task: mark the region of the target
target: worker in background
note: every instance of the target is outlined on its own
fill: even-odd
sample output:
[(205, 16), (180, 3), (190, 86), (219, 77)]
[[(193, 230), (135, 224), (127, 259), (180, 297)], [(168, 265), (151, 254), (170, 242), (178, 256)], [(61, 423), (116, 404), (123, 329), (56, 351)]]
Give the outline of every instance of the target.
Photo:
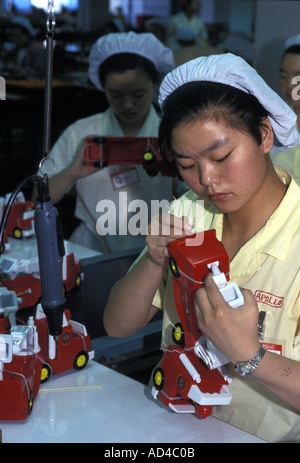
[(176, 67), (198, 57), (202, 56), (206, 56), (214, 54), (218, 54), (223, 53), (223, 50), (219, 48), (210, 46), (209, 44), (201, 45), (197, 44), (197, 32), (189, 28), (182, 28), (178, 30), (176, 36), (178, 44), (180, 45), (180, 49), (174, 52), (174, 57), (175, 67)]
[[(126, 231), (131, 215), (119, 202), (119, 193), (126, 193), (128, 205), (132, 200), (143, 200), (147, 205), (150, 213), (151, 201), (165, 199), (169, 201), (182, 192), (183, 182), (160, 174), (151, 178), (141, 165), (130, 166), (112, 165), (101, 169), (85, 165), (82, 147), (85, 138), (89, 136), (116, 137), (157, 137), (160, 118), (152, 102), (155, 89), (164, 74), (173, 68), (174, 64), (172, 51), (167, 48), (152, 34), (142, 33), (138, 34), (131, 31), (126, 33), (111, 33), (100, 38), (92, 48), (89, 59), (89, 77), (99, 91), (104, 92), (110, 106), (106, 111), (75, 122), (65, 130), (53, 147), (50, 156), (54, 161), (56, 168), (55, 175), (51, 177), (49, 183), (51, 199), (55, 205), (67, 192), (73, 189), (76, 195), (76, 206), (75, 215), (81, 222), (72, 234), (70, 241), (104, 253), (135, 248), (144, 245), (145, 237), (141, 234), (134, 236), (129, 233), (119, 233), (120, 229)], [(115, 219), (117, 223), (117, 233), (107, 233), (106, 224), (100, 221), (104, 211), (97, 211), (97, 206), (100, 201), (108, 201), (115, 206)]]
[[(288, 39), (285, 44), (285, 49), (281, 61), (279, 73), (279, 85), (282, 95), (288, 104), (297, 116), (297, 122), (296, 127), (299, 132), (300, 130), (300, 34)], [(300, 186), (300, 144), (292, 149), (282, 153), (273, 154), (271, 158), (274, 164), (287, 170), (294, 178)]]
[(157, 37), (165, 46), (167, 42), (167, 19), (156, 16), (146, 20), (143, 26), (143, 32), (146, 32), (151, 33), (156, 37)]
[(225, 42), (219, 46), (226, 51), (234, 54), (241, 57), (249, 64), (253, 66), (255, 61), (256, 55), (256, 49), (254, 43), (250, 39), (245, 32), (241, 31), (234, 31), (227, 36)]
[(195, 41), (197, 45), (203, 46), (207, 45), (208, 39), (208, 35), (206, 27), (204, 23), (199, 16), (200, 3), (199, 0), (182, 0), (180, 3), (181, 7), (181, 11), (176, 14), (171, 16), (169, 21), (168, 28), (168, 46), (174, 51), (178, 51), (181, 47), (177, 39), (177, 31), (183, 28), (190, 29), (196, 33)]
[(45, 75), (45, 68), (46, 52), (43, 46), (43, 44), (36, 39), (36, 32), (28, 18), (20, 16), (16, 16), (11, 20), (10, 42), (11, 40), (12, 49), (6, 58), (4, 69), (9, 71), (10, 76), (13, 78), (36, 79), (44, 79)]

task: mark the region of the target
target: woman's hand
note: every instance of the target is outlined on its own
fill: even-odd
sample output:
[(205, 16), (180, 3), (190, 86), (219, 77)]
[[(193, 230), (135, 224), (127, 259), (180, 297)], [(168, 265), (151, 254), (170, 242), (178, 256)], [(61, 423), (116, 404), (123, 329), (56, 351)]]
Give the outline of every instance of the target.
[(179, 218), (173, 215), (167, 214), (161, 214), (154, 216), (148, 227), (148, 233), (146, 237), (146, 243), (148, 247), (149, 256), (153, 263), (163, 267), (168, 264), (168, 260), (170, 256), (169, 249), (169, 245), (171, 242), (184, 236), (193, 234), (192, 227), (188, 222), (186, 217)]
[(222, 353), (234, 364), (244, 361), (248, 361), (256, 355), (260, 348), (258, 336), (258, 307), (253, 295), (250, 290), (241, 289), (244, 299), (244, 305), (234, 309), (226, 302), (214, 281), (211, 273), (205, 278), (205, 286), (197, 291), (195, 297), (195, 311), (199, 328)]
[(101, 168), (88, 165), (85, 164), (84, 151), (84, 149), (85, 139), (81, 139), (83, 140), (79, 143), (76, 153), (76, 156), (71, 164), (68, 168), (69, 171), (75, 182), (78, 178), (82, 178), (92, 174), (99, 170)]

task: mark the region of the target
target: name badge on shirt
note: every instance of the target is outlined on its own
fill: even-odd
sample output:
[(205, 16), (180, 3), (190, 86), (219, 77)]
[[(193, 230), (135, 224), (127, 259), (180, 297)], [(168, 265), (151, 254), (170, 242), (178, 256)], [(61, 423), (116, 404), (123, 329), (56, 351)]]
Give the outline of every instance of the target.
[(282, 345), (278, 344), (270, 343), (266, 342), (262, 342), (263, 347), (267, 350), (271, 352), (275, 353), (279, 355), (282, 355)]
[(120, 171), (111, 175), (111, 179), (114, 189), (117, 190), (128, 186), (139, 182), (140, 180), (138, 173), (135, 167), (131, 167), (133, 168), (126, 169), (122, 171)]

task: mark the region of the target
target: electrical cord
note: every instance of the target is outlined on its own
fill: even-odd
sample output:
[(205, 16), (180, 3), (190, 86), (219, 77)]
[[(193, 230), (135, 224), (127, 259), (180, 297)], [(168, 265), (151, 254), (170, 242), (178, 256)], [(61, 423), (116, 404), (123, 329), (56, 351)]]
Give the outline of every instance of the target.
[(33, 175), (22, 180), (13, 191), (5, 208), (0, 227), (0, 256), (4, 250), (4, 246), (2, 245), (4, 234), (5, 227), (6, 225), (11, 208), (18, 194), (24, 186), (31, 182), (36, 183), (38, 183), (40, 192), (43, 188), (44, 181), (43, 177), (41, 177), (37, 175)]

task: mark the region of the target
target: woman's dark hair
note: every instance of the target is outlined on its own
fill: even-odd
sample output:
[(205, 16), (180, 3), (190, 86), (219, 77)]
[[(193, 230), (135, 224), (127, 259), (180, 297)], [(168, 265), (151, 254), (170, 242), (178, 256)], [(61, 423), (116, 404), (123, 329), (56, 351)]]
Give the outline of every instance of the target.
[(131, 53), (120, 53), (111, 56), (104, 61), (99, 68), (99, 79), (104, 89), (106, 76), (110, 73), (124, 73), (129, 70), (134, 70), (138, 68), (140, 69), (150, 78), (155, 86), (159, 80), (160, 74), (156, 69), (154, 64), (149, 60), (137, 54)]
[(231, 86), (219, 83), (203, 81), (187, 83), (178, 88), (166, 98), (163, 104), (162, 111), (162, 118), (159, 130), (159, 139), (160, 151), (164, 160), (175, 167), (175, 161), (172, 152), (171, 138), (173, 129), (183, 123), (201, 119), (221, 121), (230, 127), (249, 134), (253, 136), (259, 146), (262, 143), (261, 128), (264, 124), (264, 119), (270, 115), (254, 95), (250, 94)]
[(300, 45), (293, 45), (284, 50), (282, 57), (282, 58), (287, 54), (296, 54), (300, 55)]

